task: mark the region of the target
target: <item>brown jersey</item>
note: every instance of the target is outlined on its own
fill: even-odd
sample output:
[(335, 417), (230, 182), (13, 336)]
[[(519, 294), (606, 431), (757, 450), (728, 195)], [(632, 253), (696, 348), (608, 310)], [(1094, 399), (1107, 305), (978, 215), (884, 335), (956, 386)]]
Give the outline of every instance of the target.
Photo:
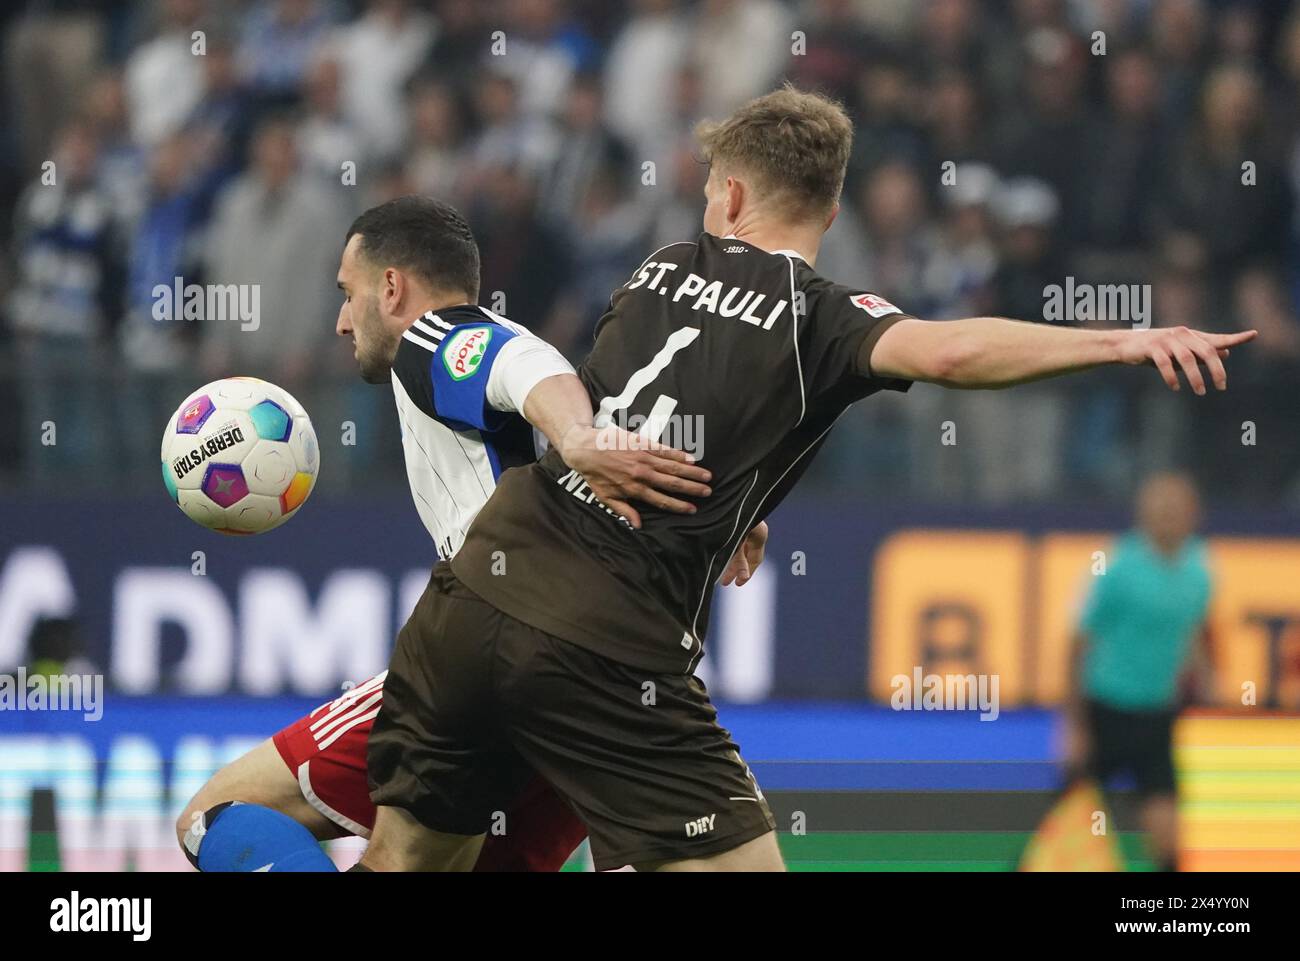
[(536, 464), (508, 471), (472, 525), (452, 568), (470, 590), (518, 620), (627, 665), (657, 672), (690, 672), (702, 652), (713, 586), (746, 533), (774, 509), (802, 475), (833, 424), (850, 404), (881, 389), (906, 390), (910, 383), (860, 374), (857, 363), (890, 324), (908, 315), (874, 294), (828, 282), (793, 252), (768, 253), (741, 241), (702, 234), (697, 241), (674, 244), (655, 252), (616, 293), (597, 326), (594, 349), (578, 371), (597, 410), (597, 425), (612, 422), (674, 446), (698, 449), (700, 464), (712, 472), (712, 496), (698, 501), (695, 515), (677, 515), (638, 505), (644, 527), (635, 531), (598, 502), (582, 478), (552, 450)]

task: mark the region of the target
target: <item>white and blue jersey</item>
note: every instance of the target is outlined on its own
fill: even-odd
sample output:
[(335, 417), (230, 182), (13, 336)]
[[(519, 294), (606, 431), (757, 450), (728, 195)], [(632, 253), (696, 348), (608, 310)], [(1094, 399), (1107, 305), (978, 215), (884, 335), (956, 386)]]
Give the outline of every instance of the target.
[(403, 335), (392, 366), (392, 381), (401, 428), (408, 479), (416, 506), (443, 559), (449, 559), (459, 548), (474, 517), (492, 493), (503, 470), (533, 462), (545, 450), (545, 441), (511, 405), (502, 389), (498, 362), (506, 345), (519, 338), (509, 354), (517, 354), (526, 342), (542, 343), (525, 328), (476, 305), (463, 305), (422, 315)]

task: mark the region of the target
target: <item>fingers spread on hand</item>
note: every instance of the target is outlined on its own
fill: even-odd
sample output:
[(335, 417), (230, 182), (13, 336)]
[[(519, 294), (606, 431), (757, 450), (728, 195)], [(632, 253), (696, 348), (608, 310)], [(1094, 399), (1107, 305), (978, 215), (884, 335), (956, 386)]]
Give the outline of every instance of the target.
[(632, 499), (639, 500), (659, 509), (679, 514), (694, 514), (698, 510), (694, 504), (671, 497), (651, 487), (644, 485), (636, 485), (629, 491), (629, 495)]
[(640, 515), (630, 504), (625, 501), (617, 499), (602, 500), (604, 504), (617, 515), (627, 520), (634, 529), (640, 529), (642, 525)]
[(1203, 395), (1205, 391), (1204, 379), (1200, 371), (1195, 353), (1184, 343), (1180, 341), (1173, 348), (1173, 354), (1194, 392), (1198, 395)]
[(628, 449), (652, 452), (666, 459), (688, 464), (695, 463), (696, 458), (690, 453), (661, 443), (650, 439), (642, 434), (619, 430), (626, 437)]
[(693, 464), (663, 457), (654, 452), (647, 452), (645, 463), (654, 470), (658, 472), (669, 473), (688, 480), (696, 482), (702, 485), (707, 484), (711, 479), (711, 472)]
[(1194, 335), (1191, 347), (1208, 371), (1211, 379), (1217, 389), (1221, 391), (1227, 388), (1227, 374), (1223, 364), (1215, 348), (1203, 337), (1199, 335)]
[(655, 488), (689, 496), (708, 497), (712, 492), (708, 485), (697, 480), (693, 479), (694, 475), (684, 474), (672, 468), (685, 465), (666, 465), (661, 463), (657, 465), (651, 465), (644, 474), (638, 474), (635, 478)]
[(750, 579), (751, 573), (748, 562), (739, 549), (730, 560), (720, 582), (721, 586), (728, 586), (734, 583), (737, 586), (742, 586)]
[(637, 437), (639, 442), (636, 446), (637, 449), (652, 453), (663, 459), (682, 462), (687, 464), (694, 463), (694, 457), (690, 454), (676, 448), (666, 446), (644, 438), (639, 435), (632, 435)]
[(1170, 357), (1161, 348), (1152, 354), (1152, 360), (1168, 387), (1174, 391), (1180, 391), (1180, 385)]

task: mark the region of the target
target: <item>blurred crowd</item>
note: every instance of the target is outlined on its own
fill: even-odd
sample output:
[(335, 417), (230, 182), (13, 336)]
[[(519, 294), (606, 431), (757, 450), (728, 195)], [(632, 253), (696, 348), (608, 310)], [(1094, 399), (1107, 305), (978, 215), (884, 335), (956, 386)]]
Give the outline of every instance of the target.
[[(1212, 500), (1300, 510), (1300, 279), (1295, 198), (1300, 188), (1300, 11), (1289, 3), (1192, 0), (263, 0), (45, 1), (4, 9), (0, 362), (0, 485), (100, 487), (155, 467), (164, 417), (203, 380), (243, 372), (280, 382), (311, 409), (324, 444), (348, 420), (357, 446), (324, 462), (324, 486), (401, 482), (401, 462), (389, 397), (356, 381), (349, 349), (334, 339), (336, 262), (348, 222), (364, 207), (407, 192), (437, 193), (466, 212), (483, 250), (482, 303), (534, 329), (579, 360), (611, 292), (652, 249), (699, 232), (704, 176), (691, 129), (786, 80), (833, 94), (848, 106), (858, 129), (842, 205), (817, 267), (831, 279), (874, 290), (926, 319), (989, 313), (1045, 322), (1124, 326), (1135, 319), (1098, 312), (1048, 321), (1043, 289), (1073, 283), (1150, 285), (1153, 324), (1260, 330), (1258, 342), (1231, 359), (1231, 393), (1204, 399), (1166, 393), (1153, 373), (1108, 370), (1004, 393), (958, 394), (922, 387), (855, 408), (815, 469), (815, 483), (920, 498), (1002, 501), (1127, 500), (1137, 477), (1157, 468), (1189, 468)], [(192, 284), (258, 287), (258, 326), (159, 309), (158, 288)]]

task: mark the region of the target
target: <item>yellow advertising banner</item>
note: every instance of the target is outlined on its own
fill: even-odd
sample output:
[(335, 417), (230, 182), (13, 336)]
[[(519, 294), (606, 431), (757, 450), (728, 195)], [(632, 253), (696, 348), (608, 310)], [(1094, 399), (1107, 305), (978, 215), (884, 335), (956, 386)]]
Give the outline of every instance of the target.
[[(1079, 613), (1093, 578), (1104, 575), (1113, 533), (1051, 533), (1033, 537), (1017, 531), (907, 530), (890, 535), (878, 551), (873, 565), (867, 691), (873, 697), (886, 702), (892, 693), (891, 679), (920, 669), (926, 674), (998, 674), (1003, 707), (1058, 704), (1067, 686), (1071, 645)], [(1223, 537), (1208, 540), (1214, 588), (1208, 621), (1219, 704), (1300, 710), (1300, 539)]]

